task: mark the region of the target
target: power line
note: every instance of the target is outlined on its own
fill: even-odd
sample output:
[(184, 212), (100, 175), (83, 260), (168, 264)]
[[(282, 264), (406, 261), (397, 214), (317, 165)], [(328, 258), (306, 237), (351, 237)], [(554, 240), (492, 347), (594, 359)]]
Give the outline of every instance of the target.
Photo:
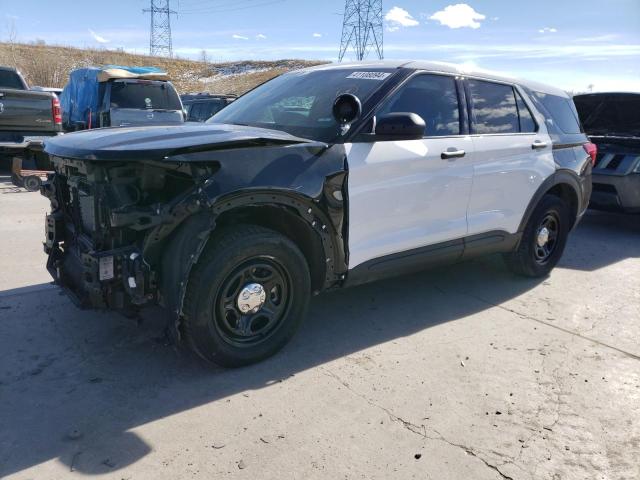
[(172, 48), (171, 15), (178, 13), (170, 8), (170, 0), (150, 0), (150, 8), (142, 11), (151, 14), (150, 37), (150, 47), (149, 51), (151, 56), (161, 56), (172, 57), (173, 53)]
[[(287, 0), (254, 0), (257, 1), (261, 1), (261, 3), (243, 3), (240, 1), (222, 5), (214, 6), (215, 5), (207, 6), (187, 6), (178, 13), (187, 15), (191, 14), (214, 13), (218, 13), (229, 12), (248, 9), (271, 5), (283, 2)], [(248, 2), (251, 0), (245, 0)]]
[(383, 59), (383, 29), (382, 0), (346, 0), (343, 18), (343, 23), (340, 50), (339, 51), (339, 61), (342, 61), (349, 47), (353, 49), (357, 60), (362, 60), (366, 58), (370, 50), (374, 49), (379, 59)]
[(183, 9), (202, 8), (218, 8), (223, 7), (236, 6), (242, 4), (249, 4), (253, 2), (258, 2), (263, 0), (193, 0), (177, 0), (178, 11), (182, 11)]

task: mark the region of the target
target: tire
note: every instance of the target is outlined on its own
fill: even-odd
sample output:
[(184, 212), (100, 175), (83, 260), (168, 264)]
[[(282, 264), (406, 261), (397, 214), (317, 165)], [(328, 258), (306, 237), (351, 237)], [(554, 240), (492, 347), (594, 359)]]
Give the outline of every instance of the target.
[[(565, 247), (568, 234), (571, 228), (569, 210), (565, 202), (558, 196), (547, 194), (539, 202), (526, 225), (517, 250), (504, 256), (507, 266), (516, 274), (529, 277), (542, 277), (547, 275), (556, 265), (561, 257)], [(546, 228), (549, 233), (547, 243), (541, 244), (546, 239), (542, 228)]]
[[(272, 230), (252, 225), (240, 225), (221, 230), (213, 234), (207, 247), (191, 274), (185, 299), (183, 333), (189, 346), (202, 358), (224, 367), (239, 367), (257, 362), (275, 354), (292, 338), (306, 313), (311, 291), (309, 268), (305, 258), (296, 245), (287, 238)], [(241, 303), (241, 298), (249, 299)]]
[(31, 192), (37, 191), (40, 189), (41, 183), (41, 179), (34, 175), (30, 175), (32, 176), (28, 176), (23, 179), (23, 184), (25, 189)]

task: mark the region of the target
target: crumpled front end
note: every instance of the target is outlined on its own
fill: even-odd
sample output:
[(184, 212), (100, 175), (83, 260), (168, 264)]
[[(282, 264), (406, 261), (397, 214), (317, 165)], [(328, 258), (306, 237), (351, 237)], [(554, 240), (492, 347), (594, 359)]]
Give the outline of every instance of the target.
[(334, 286), (343, 280), (347, 260), (344, 206), (346, 177), (344, 147), (316, 144), (237, 148), (221, 151), (190, 151), (156, 160), (143, 158), (139, 160), (93, 159), (52, 155), (55, 172), (42, 187), (40, 192), (51, 200), (51, 213), (47, 216), (45, 250), (48, 255), (47, 267), (54, 279), (81, 307), (135, 312), (142, 305), (155, 302), (167, 308), (176, 319), (180, 317), (192, 265), (196, 263), (217, 223), (250, 222), (291, 233), (295, 237), (318, 247), (309, 249), (310, 264), (317, 275), (314, 290), (320, 291)]
[[(191, 176), (172, 165), (161, 167), (143, 163), (130, 165), (114, 163), (98, 163), (53, 157), (55, 172), (42, 187), (41, 193), (51, 200), (51, 213), (47, 215), (45, 251), (48, 255), (47, 268), (57, 284), (61, 286), (79, 306), (86, 308), (113, 309), (124, 311), (135, 310), (138, 306), (158, 300), (157, 274), (143, 253), (150, 240), (147, 233), (157, 225), (167, 222), (167, 204), (174, 196), (194, 189)], [(170, 176), (166, 171), (169, 167), (173, 170)]]

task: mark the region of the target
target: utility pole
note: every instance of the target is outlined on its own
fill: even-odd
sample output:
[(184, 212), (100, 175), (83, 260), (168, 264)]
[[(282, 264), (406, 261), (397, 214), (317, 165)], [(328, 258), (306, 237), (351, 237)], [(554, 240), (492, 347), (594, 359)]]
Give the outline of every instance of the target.
[(339, 55), (339, 61), (342, 61), (346, 52), (350, 47), (354, 50), (357, 60), (361, 60), (365, 59), (371, 49), (374, 49), (379, 59), (383, 59), (383, 27), (382, 0), (346, 0), (343, 21), (342, 34)]
[(143, 13), (151, 13), (150, 39), (150, 47), (149, 52), (151, 56), (162, 56), (173, 57), (171, 26), (170, 19), (171, 15), (178, 13), (170, 9), (170, 0), (150, 0), (150, 9), (143, 9)]

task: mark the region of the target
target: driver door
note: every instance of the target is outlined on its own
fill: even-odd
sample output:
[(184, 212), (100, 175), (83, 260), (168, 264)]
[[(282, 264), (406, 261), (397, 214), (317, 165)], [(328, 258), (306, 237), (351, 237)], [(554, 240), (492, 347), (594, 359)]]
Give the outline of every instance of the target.
[(453, 260), (461, 255), (463, 248), (462, 238), (468, 233), (467, 208), (471, 192), (473, 171), (472, 161), (473, 143), (466, 131), (465, 109), (460, 106), (462, 96), (454, 76), (434, 74), (417, 74), (406, 81), (376, 112), (376, 116), (397, 112), (412, 112), (421, 116), (426, 124), (424, 138), (416, 140), (376, 140), (376, 135), (366, 135), (370, 140), (347, 144), (349, 207), (349, 269), (359, 265), (390, 264), (392, 260), (418, 265), (438, 254)]

